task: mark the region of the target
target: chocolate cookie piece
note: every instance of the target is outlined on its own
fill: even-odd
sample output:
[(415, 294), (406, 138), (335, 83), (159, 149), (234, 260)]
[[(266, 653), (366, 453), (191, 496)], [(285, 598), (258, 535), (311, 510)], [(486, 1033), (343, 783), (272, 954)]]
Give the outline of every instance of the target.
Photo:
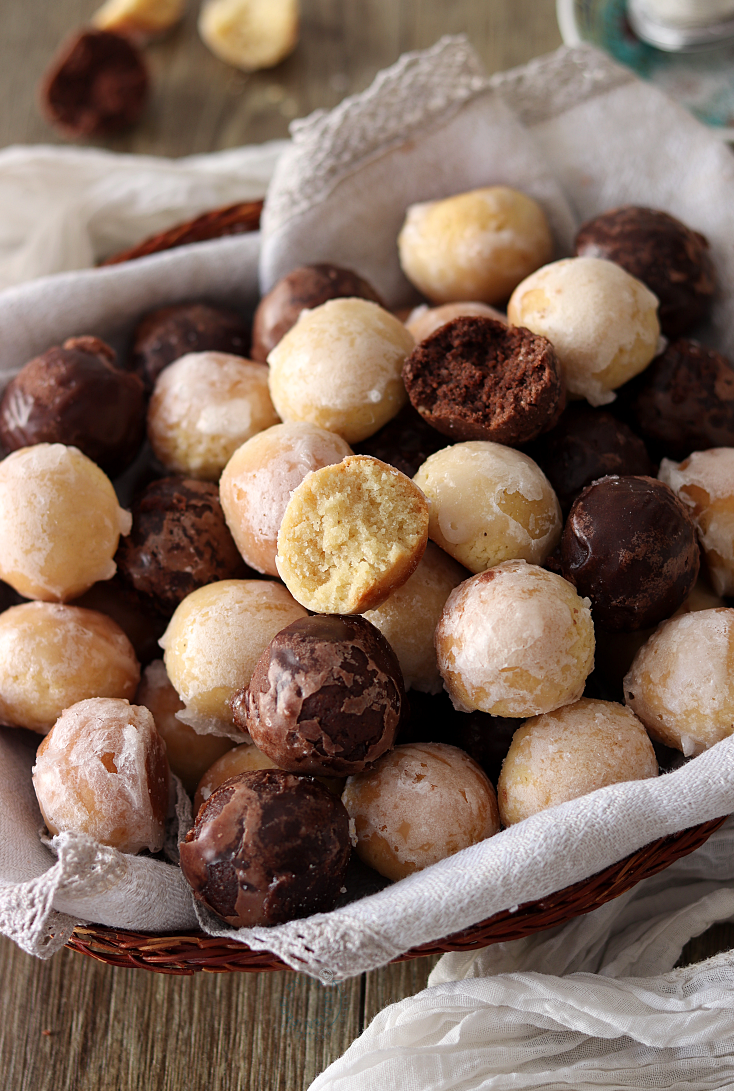
[(716, 277), (707, 239), (667, 213), (645, 207), (623, 206), (608, 211), (583, 225), (577, 235), (575, 249), (576, 255), (600, 258), (615, 262), (646, 285), (659, 299), (659, 317), (662, 333), (668, 337), (678, 337), (708, 315), (716, 286)]
[(253, 576), (240, 555), (225, 521), (216, 485), (190, 478), (168, 477), (152, 482), (132, 507), (133, 523), (131, 534), (121, 540), (115, 560), (121, 577), (148, 600), (161, 615), (170, 616), (183, 599), (198, 588), (220, 580), (247, 578)]
[(607, 412), (593, 409), (584, 403), (574, 403), (566, 409), (555, 427), (535, 443), (527, 452), (538, 464), (551, 482), (564, 512), (568, 511), (581, 490), (595, 480), (608, 475), (654, 475), (654, 468), (643, 442), (628, 426)]
[(44, 112), (49, 120), (73, 138), (107, 136), (128, 128), (138, 120), (146, 103), (149, 86), (148, 72), (140, 51), (123, 35), (101, 30), (85, 29), (66, 42), (51, 63), (41, 87), (41, 100)]
[(135, 332), (130, 363), (131, 368), (139, 373), (151, 390), (163, 369), (182, 356), (205, 351), (216, 351), (246, 357), (250, 334), (248, 326), (234, 310), (202, 303), (186, 303), (156, 309), (143, 317)]
[(145, 431), (145, 400), (143, 383), (138, 377), (115, 366), (115, 352), (105, 343), (94, 336), (70, 338), (61, 346), (54, 346), (25, 365), (8, 384), (0, 401), (0, 441), (8, 452), (40, 443), (60, 443), (78, 448), (111, 476), (116, 476), (133, 461), (142, 444)]
[(277, 924), (332, 909), (342, 888), (350, 853), (349, 817), (341, 801), (315, 780), (272, 769), (239, 774), (216, 789), (200, 809), (195, 824), (180, 847), (180, 866), (197, 899), (228, 923), (238, 928)]
[(377, 628), (361, 616), (318, 615), (294, 621), (275, 636), (257, 663), (247, 690), (235, 696), (232, 703), (235, 724), (250, 733), (252, 741), (282, 769), (315, 775), (344, 776), (370, 768), (379, 757), (392, 747), (400, 720), (404, 697), (403, 679), (395, 653)]
[(432, 426), (408, 403), (403, 409), (376, 433), (360, 443), (354, 446), (355, 453), (369, 455), (393, 466), (412, 478), (428, 457), (447, 445), (446, 437)]
[(430, 425), (454, 440), (487, 440), (511, 446), (519, 446), (532, 440), (555, 424), (565, 405), (565, 390), (558, 362), (551, 343), (545, 338), (520, 327), (509, 327), (490, 318), (465, 316), (452, 320), (416, 346), (403, 366), (403, 378), (411, 403)]
[(657, 453), (679, 460), (695, 451), (734, 446), (734, 366), (725, 356), (694, 341), (680, 339), (668, 345), (635, 382), (636, 392), (631, 403), (631, 410), (641, 434), (651, 443)]
[(694, 523), (685, 507), (666, 484), (653, 478), (641, 476), (607, 476), (587, 487), (575, 501), (565, 526), (561, 544), (562, 575), (576, 587), (578, 594), (591, 599), (594, 622), (606, 630), (629, 632), (653, 626), (672, 615), (691, 592), (699, 573), (699, 550)]
[(383, 306), (382, 300), (369, 283), (353, 271), (327, 263), (322, 263), (297, 268), (277, 282), (274, 286), (262, 299), (255, 313), (253, 324), (251, 359), (265, 363), (269, 353), (292, 327), (304, 309), (312, 309), (332, 299), (339, 298), (363, 298)]

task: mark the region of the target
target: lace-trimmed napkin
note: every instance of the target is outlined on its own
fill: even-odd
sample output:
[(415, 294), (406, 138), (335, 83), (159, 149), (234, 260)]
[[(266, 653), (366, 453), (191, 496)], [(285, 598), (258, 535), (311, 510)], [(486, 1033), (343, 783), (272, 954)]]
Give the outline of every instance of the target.
[[(266, 208), (260, 271), (265, 287), (297, 263), (327, 259), (351, 266), (370, 279), (392, 304), (405, 301), (410, 293), (397, 265), (395, 239), (407, 203), (488, 183), (508, 183), (531, 193), (546, 207), (561, 255), (567, 251), (578, 219), (624, 200), (666, 207), (711, 238), (724, 289), (709, 337), (724, 350), (734, 333), (734, 321), (726, 325), (734, 297), (734, 159), (710, 134), (664, 97), (591, 49), (564, 50), (518, 71), (486, 81), (466, 41), (448, 38), (426, 53), (407, 56), (377, 78), (371, 89), (327, 114), (319, 113), (294, 127), (294, 140), (278, 161)], [(202, 928), (275, 953), (294, 967), (337, 981), (380, 965), (417, 944), (435, 940), (523, 902), (540, 898), (606, 867), (650, 841), (734, 810), (734, 737), (663, 778), (612, 786), (539, 815), (401, 882), (325, 914), (276, 927), (234, 931), (199, 911)], [(77, 839), (57, 839), (58, 862), (38, 840), (39, 816), (30, 787), (31, 754), (23, 732), (1, 733), (0, 794), (0, 927), (29, 950), (46, 955), (63, 943), (74, 920), (94, 920), (114, 926), (166, 931), (192, 926), (191, 901), (174, 866), (141, 858), (118, 859)], [(75, 333), (94, 332), (121, 345), (139, 314), (156, 305), (199, 296), (247, 305), (255, 302), (258, 237), (245, 236), (189, 247), (99, 271), (68, 272), (11, 288), (0, 294), (0, 370), (7, 375), (37, 352)], [(644, 138), (633, 131), (632, 121), (644, 126)]]

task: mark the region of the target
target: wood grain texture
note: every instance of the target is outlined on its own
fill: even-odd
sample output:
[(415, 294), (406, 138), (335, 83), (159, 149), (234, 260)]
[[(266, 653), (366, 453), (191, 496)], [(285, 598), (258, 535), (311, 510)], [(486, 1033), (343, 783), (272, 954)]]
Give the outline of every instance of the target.
[[(0, 978), (3, 984), (3, 1018), (0, 1022), (0, 1085), (8, 1091), (301, 1091), (339, 1054), (382, 1007), (424, 988), (435, 957), (399, 964), (329, 990), (303, 976), (285, 973), (216, 975), (203, 973), (190, 978), (175, 978), (133, 970), (117, 970), (65, 950), (48, 962), (36, 961), (0, 936)], [(191, 3), (183, 26), (147, 51), (154, 90), (142, 123), (126, 135), (96, 145), (118, 151), (175, 156), (209, 151), (286, 136), (289, 121), (365, 88), (379, 69), (395, 61), (402, 51), (427, 47), (443, 34), (466, 32), (490, 73), (516, 65), (561, 44), (552, 0), (312, 0), (303, 0), (302, 39), (295, 54), (275, 69), (247, 76), (214, 59), (197, 37), (195, 3)], [(2, 0), (0, 7), (0, 143), (66, 143), (44, 120), (35, 101), (38, 82), (60, 40), (87, 20), (98, 4), (93, 0)], [(734, 927), (721, 926), (687, 945), (684, 957), (693, 962), (732, 944)]]

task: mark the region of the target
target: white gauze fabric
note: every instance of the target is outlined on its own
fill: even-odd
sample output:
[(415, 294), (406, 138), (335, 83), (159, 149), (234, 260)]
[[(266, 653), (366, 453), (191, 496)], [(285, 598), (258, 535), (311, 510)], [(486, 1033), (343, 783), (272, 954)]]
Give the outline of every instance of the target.
[[(695, 203), (675, 209), (692, 225), (706, 230), (700, 206), (729, 194), (712, 229), (718, 257), (733, 242), (734, 163), (712, 137), (659, 94), (592, 50), (564, 51), (503, 81), (486, 81), (465, 41), (451, 38), (424, 54), (409, 55), (377, 79), (371, 89), (328, 114), (319, 113), (296, 128), (294, 144), (282, 155), (269, 191), (264, 225), (261, 273), (265, 284), (300, 262), (329, 259), (358, 269), (394, 303), (406, 293), (395, 252), (395, 236), (407, 202), (493, 181), (514, 184), (535, 194), (550, 214), (559, 253), (567, 252), (584, 186), (592, 187), (611, 204), (616, 166), (603, 156), (577, 169), (569, 146), (566, 178), (562, 142), (552, 163), (537, 135), (532, 100), (553, 101), (548, 77), (562, 85), (553, 119), (561, 132), (570, 112), (583, 116), (587, 108), (620, 146), (629, 124), (626, 109), (619, 113), (618, 96), (629, 83), (655, 116), (655, 130), (680, 124), (681, 173), (688, 169), (682, 148), (704, 146), (713, 176)], [(337, 981), (383, 964), (413, 946), (441, 938), (498, 912), (542, 897), (597, 872), (655, 839), (734, 811), (734, 737), (662, 778), (612, 786), (534, 817), (401, 882), (325, 914), (271, 928), (232, 930), (199, 909), (201, 927), (274, 953), (299, 970)], [(202, 297), (251, 309), (257, 296), (258, 235), (250, 235), (186, 247), (121, 266), (51, 275), (0, 292), (0, 374), (8, 375), (45, 347), (74, 334), (95, 333), (121, 348), (140, 315), (156, 305)], [(134, 859), (125, 863), (131, 884), (141, 883), (127, 899), (107, 898), (109, 850), (99, 848), (84, 860), (81, 848), (74, 848), (76, 881), (83, 882), (84, 897), (76, 897), (73, 885), (58, 889), (58, 872), (37, 837), (38, 815), (31, 804), (29, 761), (7, 776), (0, 763), (0, 800), (26, 798), (15, 825), (6, 824), (12, 806), (0, 806), (0, 843), (23, 846), (11, 857), (0, 855), (3, 931), (43, 954), (60, 944), (71, 919), (96, 920), (114, 926), (166, 931), (191, 926), (191, 901), (180, 898), (179, 875), (168, 889), (158, 875), (143, 874)], [(650, 152), (639, 162), (638, 201), (663, 205), (670, 165), (661, 136), (659, 191), (648, 175), (655, 156)], [(720, 266), (724, 300), (734, 300), (734, 278), (725, 259)], [(3, 743), (10, 751), (27, 746), (22, 732), (7, 732)], [(632, 199), (634, 187), (629, 177), (625, 199)], [(98, 901), (90, 900), (98, 876)]]
[(386, 1088), (409, 1088), (413, 1091), (588, 1091), (654, 1088), (702, 1091), (734, 1087), (734, 952), (723, 953), (696, 965), (673, 969), (686, 942), (717, 922), (734, 919), (734, 822), (730, 820), (699, 850), (592, 913), (547, 932), (470, 953), (445, 955), (432, 972), (427, 990), (384, 1009), (346, 1052), (312, 1083), (310, 1091), (382, 1091)]

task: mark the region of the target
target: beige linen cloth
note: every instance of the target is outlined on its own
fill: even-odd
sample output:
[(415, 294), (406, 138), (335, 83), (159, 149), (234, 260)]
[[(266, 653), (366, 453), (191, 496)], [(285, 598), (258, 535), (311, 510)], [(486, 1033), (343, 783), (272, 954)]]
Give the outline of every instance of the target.
[[(727, 351), (734, 347), (734, 163), (728, 150), (677, 106), (592, 49), (563, 50), (517, 71), (487, 81), (465, 40), (448, 38), (426, 53), (405, 56), (362, 95), (294, 125), (293, 140), (280, 155), (269, 190), (262, 235), (228, 239), (157, 255), (126, 266), (62, 273), (10, 287), (0, 294), (0, 373), (9, 374), (33, 354), (73, 333), (94, 332), (122, 346), (137, 316), (154, 305), (200, 296), (251, 307), (257, 295), (257, 259), (264, 287), (297, 263), (326, 259), (350, 265), (373, 281), (391, 304), (407, 301), (411, 293), (396, 263), (395, 238), (407, 203), (480, 184), (507, 183), (531, 192), (544, 205), (553, 226), (559, 255), (567, 252), (576, 224), (589, 214), (628, 200), (667, 208), (710, 237), (724, 288), (707, 339)], [(598, 871), (658, 837), (734, 811), (734, 740), (729, 738), (675, 772), (657, 779), (616, 785), (548, 811), (401, 882), (330, 912), (273, 928), (231, 930), (199, 910), (201, 927), (279, 954), (290, 965), (335, 982), (383, 964), (416, 944), (437, 939), (497, 912), (543, 896)], [(194, 921), (190, 898), (175, 866), (156, 861), (125, 857), (69, 837), (56, 840), (57, 859), (36, 838), (40, 821), (29, 780), (34, 753), (20, 733), (4, 730), (0, 740), (0, 927), (31, 952), (48, 955), (64, 942), (75, 920), (93, 920), (119, 927), (168, 930), (189, 927)]]

